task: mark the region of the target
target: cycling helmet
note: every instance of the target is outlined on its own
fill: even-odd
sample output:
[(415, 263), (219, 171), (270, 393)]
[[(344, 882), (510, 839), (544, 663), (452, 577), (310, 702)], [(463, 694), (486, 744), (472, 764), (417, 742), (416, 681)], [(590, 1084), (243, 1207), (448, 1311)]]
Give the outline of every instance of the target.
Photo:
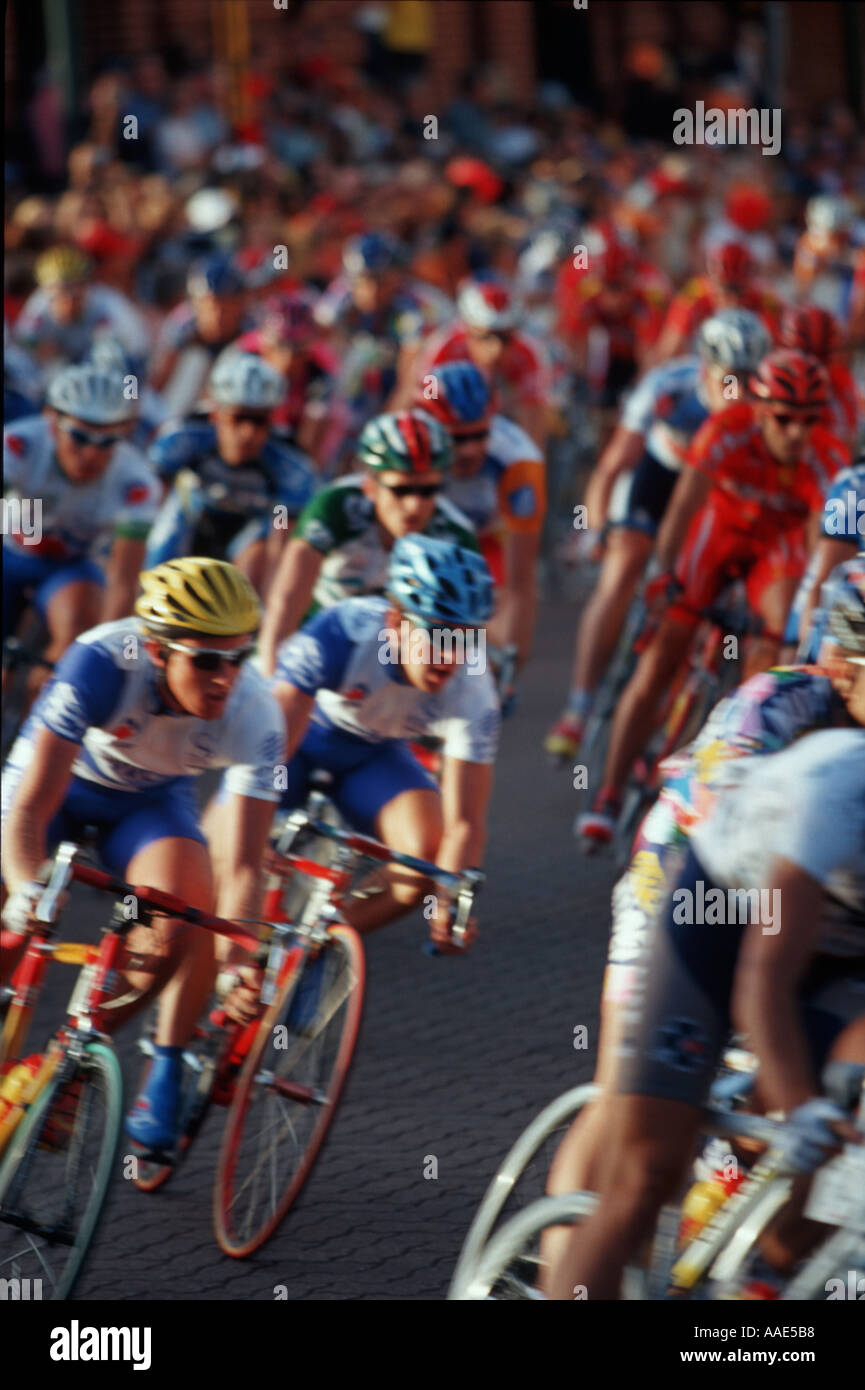
[(37, 260), (35, 266), (35, 278), (40, 287), (71, 286), (83, 284), (88, 280), (92, 265), (88, 257), (76, 247), (57, 246), (45, 251)]
[(373, 470), (418, 473), (449, 470), (452, 460), (452, 447), (449, 434), (438, 420), (421, 410), (414, 409), (410, 411), (379, 415), (368, 422), (361, 433), (358, 443), (357, 457), (360, 463)]
[(753, 395), (763, 401), (778, 403), (794, 408), (825, 407), (829, 399), (829, 380), (824, 367), (812, 356), (795, 350), (782, 348), (773, 350), (762, 360), (756, 373), (750, 377), (749, 387)]
[(284, 396), (284, 381), (282, 376), (259, 355), (230, 346), (220, 354), (213, 367), (208, 382), (208, 398), (213, 404), (223, 406), (240, 406), (252, 409), (271, 410), (278, 406)]
[(271, 343), (281, 346), (299, 346), (315, 334), (317, 327), (313, 314), (314, 302), (310, 296), (298, 293), (275, 296), (265, 302), (260, 334)]
[(198, 298), (210, 294), (220, 298), (226, 297), (240, 293), (244, 287), (242, 275), (229, 254), (219, 253), (198, 262), (191, 268), (187, 281), (187, 293), (190, 298)]
[(244, 286), (251, 290), (257, 290), (273, 283), (285, 273), (275, 265), (273, 253), (269, 250), (258, 247), (245, 247), (234, 254), (234, 265), (242, 277)]
[(137, 414), (139, 402), (136, 398), (129, 399), (125, 394), (124, 377), (119, 371), (90, 362), (65, 367), (55, 375), (48, 388), (46, 403), (56, 411), (94, 425), (118, 424), (133, 419)]
[(803, 305), (787, 307), (782, 316), (780, 332), (780, 341), (783, 346), (811, 354), (822, 361), (831, 356), (841, 346), (842, 338), (840, 327), (832, 314), (816, 305)]
[(509, 290), (500, 280), (478, 278), (464, 281), (457, 294), (457, 306), (460, 317), (467, 326), (495, 332), (512, 330), (516, 325), (517, 316), (516, 307)]
[(585, 232), (585, 242), (589, 271), (610, 286), (620, 284), (631, 274), (635, 265), (635, 259), (633, 247), (622, 239), (615, 225), (607, 220), (590, 225)]
[(352, 279), (362, 275), (377, 275), (400, 265), (403, 258), (399, 246), (393, 237), (385, 234), (370, 233), (350, 239), (343, 249), (343, 266), (346, 274)]
[(704, 321), (700, 328), (697, 339), (698, 352), (703, 361), (709, 364), (740, 372), (753, 372), (772, 347), (770, 335), (759, 317), (750, 311), (739, 309), (727, 309), (718, 312)]
[(821, 607), (826, 615), (825, 637), (845, 650), (865, 658), (865, 551), (861, 551), (858, 556), (838, 566), (833, 570), (821, 589)]
[(131, 368), (127, 354), (119, 340), (109, 335), (103, 335), (95, 338), (89, 354), (89, 362), (102, 368), (123, 375), (130, 373)]
[(388, 593), (399, 609), (423, 623), (475, 626), (486, 622), (492, 614), (494, 606), (493, 583), (488, 567), (480, 554), (448, 541), (421, 535), (399, 537), (393, 548), (389, 570)]
[(819, 235), (835, 235), (846, 231), (852, 216), (852, 209), (847, 199), (841, 196), (828, 194), (811, 197), (806, 206), (805, 217), (808, 230)]
[(426, 391), (431, 388), (429, 383), (419, 387), (414, 401), (415, 406), (438, 420), (457, 438), (463, 433), (477, 433), (479, 429), (488, 427), (492, 406), (491, 388), (487, 380), (476, 365), (468, 361), (454, 361), (437, 366), (430, 372), (435, 388), (435, 395), (427, 400)]
[(709, 248), (707, 252), (707, 267), (710, 275), (725, 288), (736, 289), (746, 284), (752, 277), (754, 266), (753, 258), (745, 245), (735, 241), (727, 241)]
[(139, 575), (142, 592), (135, 604), (135, 612), (149, 631), (157, 635), (192, 634), (225, 637), (257, 632), (260, 622), (260, 605), (256, 593), (248, 579), (235, 567), (228, 562), (207, 557), (193, 557), (171, 560)]

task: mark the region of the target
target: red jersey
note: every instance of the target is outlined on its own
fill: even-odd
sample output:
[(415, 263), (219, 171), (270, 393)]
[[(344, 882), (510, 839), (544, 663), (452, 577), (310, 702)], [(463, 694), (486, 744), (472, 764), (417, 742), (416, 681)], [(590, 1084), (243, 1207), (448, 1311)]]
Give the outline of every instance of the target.
[(790, 467), (779, 463), (771, 455), (765, 443), (754, 405), (739, 402), (708, 418), (693, 437), (688, 453), (688, 464), (711, 477), (713, 486), (707, 503), (724, 527), (768, 543), (781, 532), (802, 528), (810, 512), (822, 509), (825, 491), (837, 472), (850, 463), (849, 450), (822, 424), (812, 428), (799, 460)]
[[(512, 332), (507, 339), (496, 367), (493, 384), (500, 390), (502, 410), (508, 414), (508, 407), (516, 404), (526, 407), (547, 406), (551, 399), (551, 365), (545, 349), (538, 339), (521, 332)], [(444, 326), (430, 334), (424, 345), (422, 364), (417, 371), (417, 379), (422, 379), (435, 365), (456, 360), (471, 360), (469, 337), (461, 322)]]
[(663, 321), (663, 309), (669, 297), (669, 284), (650, 262), (640, 262), (636, 268), (634, 281), (626, 287), (609, 287), (598, 275), (576, 267), (569, 261), (561, 270), (557, 279), (555, 294), (559, 307), (558, 333), (566, 339), (581, 341), (593, 326), (605, 327), (609, 337), (609, 353), (610, 357), (634, 359), (636, 347), (645, 348), (655, 342)]
[(827, 426), (837, 437), (847, 443), (854, 443), (857, 438), (862, 404), (855, 380), (848, 366), (843, 361), (835, 360), (824, 364), (830, 379), (832, 395), (828, 413)]
[[(708, 276), (698, 276), (691, 279), (675, 297), (669, 308), (663, 327), (665, 333), (675, 330), (680, 341), (689, 341), (701, 324), (721, 308), (719, 291)], [(773, 339), (777, 338), (781, 308), (780, 301), (770, 292), (755, 286), (743, 291), (737, 306), (755, 313), (761, 318)]]

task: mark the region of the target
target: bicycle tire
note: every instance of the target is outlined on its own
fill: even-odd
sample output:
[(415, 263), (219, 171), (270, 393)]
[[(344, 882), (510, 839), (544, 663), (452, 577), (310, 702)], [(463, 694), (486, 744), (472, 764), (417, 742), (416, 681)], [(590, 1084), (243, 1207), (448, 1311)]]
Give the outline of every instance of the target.
[(460, 1285), (452, 1286), (447, 1301), (527, 1301), (540, 1296), (527, 1279), (537, 1274), (540, 1263), (534, 1248), (538, 1236), (549, 1226), (569, 1225), (592, 1214), (599, 1199), (596, 1193), (580, 1192), (554, 1197), (545, 1197), (533, 1203), (515, 1216), (496, 1233), (482, 1252), (478, 1262)]
[[(0, 1272), (14, 1268), (18, 1278), (29, 1256), (41, 1279), (50, 1271), (47, 1254), (59, 1246), (70, 1252), (60, 1264), (48, 1298), (56, 1302), (69, 1298), (98, 1226), (115, 1163), (122, 1122), (123, 1086), (119, 1062), (112, 1046), (106, 1042), (87, 1042), (79, 1058), (67, 1057), (34, 1101), (17, 1130), (0, 1165)], [(81, 1098), (96, 1078), (104, 1093), (104, 1120), (99, 1128), (96, 1160), (85, 1165), (81, 1161), (81, 1144), (76, 1145), (76, 1132), (82, 1112)], [(57, 1143), (51, 1125), (57, 1123), (56, 1102), (77, 1081), (83, 1082), (75, 1101), (75, 1123), (68, 1141)], [(75, 1228), (69, 1224), (75, 1200), (73, 1185), (84, 1168), (91, 1184)], [(65, 1178), (45, 1157), (46, 1153), (56, 1159), (65, 1155)], [(53, 1213), (62, 1200), (65, 1221)], [(48, 1210), (37, 1213), (40, 1205)]]
[[(330, 1009), (322, 1025), (325, 1030), (341, 1012), (332, 1063), (328, 1067), (323, 1040), (318, 1048), (324, 1075), (311, 1076), (316, 1064), (314, 1048), (321, 1036), (322, 1000), (320, 995), (312, 1023), (291, 1033), (290, 1011), (302, 973), (311, 960), (309, 954), (287, 978), (276, 1000), (263, 1018), (238, 1080), (219, 1153), (213, 1200), (214, 1228), (221, 1250), (235, 1258), (244, 1258), (262, 1246), (281, 1224), (305, 1184), (331, 1124), (347, 1076), (359, 1032), (365, 984), (365, 960), (360, 938), (352, 928), (340, 925), (329, 928), (322, 972), (332, 963), (331, 979), (326, 988), (337, 997), (335, 1005), (327, 993), (323, 995)], [(255, 1135), (249, 1122), (263, 1101), (268, 1117), (262, 1134), (269, 1135), (269, 1148)], [(277, 1173), (277, 1149), (287, 1134), (291, 1136), (295, 1154), (284, 1153)], [(295, 1046), (281, 1047), (273, 1035), (278, 1025), (286, 1027)], [(312, 1117), (305, 1143), (300, 1144), (297, 1137), (304, 1114)], [(276, 1091), (276, 1081), (284, 1087), (295, 1086), (300, 1094), (294, 1096)], [(264, 1174), (263, 1165), (269, 1164), (271, 1171)]]
[(588, 1082), (570, 1090), (557, 1097), (540, 1112), (521, 1133), (496, 1171), (486, 1190), (461, 1248), (448, 1293), (464, 1283), (468, 1273), (476, 1264), (510, 1196), (527, 1166), (550, 1135), (578, 1113), (586, 1103), (598, 1094), (598, 1088)]

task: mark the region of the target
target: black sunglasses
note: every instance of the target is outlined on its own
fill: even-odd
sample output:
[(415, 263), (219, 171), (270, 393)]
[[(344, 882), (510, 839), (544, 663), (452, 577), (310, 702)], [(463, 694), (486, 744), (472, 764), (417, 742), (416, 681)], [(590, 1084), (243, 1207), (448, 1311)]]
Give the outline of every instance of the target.
[(59, 424), (64, 433), (68, 435), (77, 446), (90, 446), (101, 449), (107, 449), (112, 448), (124, 439), (124, 435), (119, 433), (95, 435), (66, 421), (60, 421)]
[(485, 441), (488, 437), (489, 433), (489, 429), (479, 429), (475, 431), (453, 431), (453, 439), (457, 448), (461, 443)]
[(772, 411), (773, 418), (781, 427), (785, 428), (794, 422), (799, 423), (806, 428), (812, 428), (821, 422), (822, 417), (819, 415), (794, 415), (783, 412)]
[(443, 485), (440, 483), (418, 484), (407, 483), (403, 484), (389, 484), (383, 483), (380, 485), (385, 487), (397, 497), (417, 496), (427, 498), (435, 496), (441, 492)]
[(194, 668), (199, 671), (212, 673), (220, 669), (223, 663), (234, 669), (241, 667), (250, 656), (255, 648), (251, 645), (227, 651), (217, 649), (197, 648), (174, 642), (163, 642), (163, 646), (168, 649), (181, 652), (188, 656)]
[(233, 414), (230, 418), (234, 424), (246, 423), (260, 428), (264, 428), (270, 426), (270, 416), (267, 414), (262, 414), (251, 412), (240, 412)]

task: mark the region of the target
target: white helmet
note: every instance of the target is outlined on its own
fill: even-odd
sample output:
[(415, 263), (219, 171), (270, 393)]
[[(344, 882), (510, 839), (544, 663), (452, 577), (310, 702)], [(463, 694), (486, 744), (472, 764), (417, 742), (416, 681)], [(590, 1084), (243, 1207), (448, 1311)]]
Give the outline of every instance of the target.
[(473, 279), (465, 281), (458, 291), (457, 304), (460, 317), (464, 323), (471, 327), (495, 331), (508, 331), (516, 326), (517, 314), (516, 307), (510, 292), (501, 281)]
[(281, 401), (284, 395), (285, 385), (282, 376), (259, 355), (234, 347), (229, 347), (222, 352), (215, 362), (209, 379), (208, 397), (215, 405), (240, 406), (262, 410), (273, 410)]
[(768, 331), (760, 318), (750, 311), (735, 308), (720, 311), (705, 320), (699, 330), (697, 340), (698, 353), (704, 362), (734, 371), (755, 371), (760, 361), (771, 351), (772, 343)]
[(805, 216), (808, 229), (814, 233), (823, 235), (836, 234), (846, 229), (852, 217), (852, 209), (847, 199), (842, 196), (825, 194), (812, 197), (807, 203)]
[(111, 368), (92, 363), (64, 367), (51, 381), (47, 394), (47, 404), (59, 412), (92, 424), (103, 425), (122, 423), (134, 419), (138, 411), (138, 398), (126, 396), (126, 380), (121, 373)]

